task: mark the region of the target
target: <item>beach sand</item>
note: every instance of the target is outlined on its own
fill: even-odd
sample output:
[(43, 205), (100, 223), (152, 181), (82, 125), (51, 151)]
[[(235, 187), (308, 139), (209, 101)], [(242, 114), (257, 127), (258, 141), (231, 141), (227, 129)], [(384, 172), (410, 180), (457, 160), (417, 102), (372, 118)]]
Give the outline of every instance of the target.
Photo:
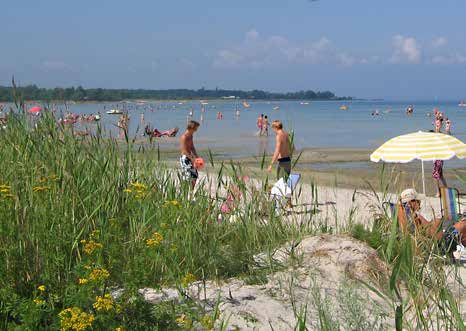
[[(369, 157), (373, 150), (367, 149), (343, 148), (308, 148), (296, 152), (294, 162), (299, 154), (302, 154), (292, 170), (301, 174), (303, 182), (319, 186), (382, 191), (380, 178), (385, 177), (385, 183), (389, 182), (391, 192), (401, 192), (404, 188), (411, 187), (422, 193), (422, 177), (420, 160), (405, 164), (387, 164), (370, 162)], [(252, 172), (256, 178), (264, 178), (267, 174), (261, 168), (263, 156), (236, 157), (232, 156), (242, 145), (236, 147), (214, 148), (209, 149), (203, 148), (198, 148), (198, 152), (209, 164), (209, 153), (211, 153), (216, 167), (221, 163), (228, 164), (232, 163), (242, 167), (245, 172)], [(160, 139), (153, 139), (152, 143), (148, 143), (148, 139), (139, 139), (135, 141), (135, 145), (144, 146), (147, 150), (160, 148), (160, 160), (177, 164), (179, 155), (179, 140), (171, 138), (162, 138)], [(446, 160), (444, 172), (448, 185), (456, 188), (461, 192), (466, 192), (466, 167), (448, 168), (449, 162)], [(424, 162), (425, 172), (426, 195), (435, 196), (436, 190), (431, 174), (432, 168), (432, 162)], [(268, 165), (271, 156), (267, 154), (264, 165)], [(196, 143), (204, 144), (209, 141), (196, 140)], [(152, 151), (147, 157), (157, 157)]]

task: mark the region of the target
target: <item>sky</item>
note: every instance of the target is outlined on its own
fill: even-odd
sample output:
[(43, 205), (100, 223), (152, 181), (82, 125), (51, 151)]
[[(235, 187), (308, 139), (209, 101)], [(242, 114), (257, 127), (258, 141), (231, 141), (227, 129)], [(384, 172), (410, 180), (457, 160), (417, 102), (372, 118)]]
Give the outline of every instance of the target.
[(363, 0), (234, 0), (172, 0), (168, 1), (142, 0), (93, 0), (68, 1), (44, 0), (16, 0), (3, 2), (0, 13), (0, 85), (10, 85), (12, 75), (21, 85), (36, 84), (42, 87), (73, 86), (113, 88), (147, 88), (151, 89), (192, 88), (260, 89), (280, 92), (302, 90), (330, 90), (340, 96), (371, 98), (426, 100), (466, 100), (466, 0), (397, 0), (385, 1)]

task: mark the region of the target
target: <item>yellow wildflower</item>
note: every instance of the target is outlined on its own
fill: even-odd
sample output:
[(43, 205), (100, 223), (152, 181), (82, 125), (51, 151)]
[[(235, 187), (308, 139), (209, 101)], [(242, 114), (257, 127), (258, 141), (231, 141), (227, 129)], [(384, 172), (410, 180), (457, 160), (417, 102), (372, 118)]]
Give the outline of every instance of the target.
[(49, 187), (45, 186), (37, 186), (33, 188), (33, 192), (44, 192), (49, 190)]
[(95, 250), (100, 249), (104, 246), (100, 243), (93, 240), (88, 241), (84, 240), (81, 240), (81, 244), (83, 245), (83, 249), (85, 253), (89, 255), (93, 253)]
[(11, 186), (9, 185), (4, 184), (0, 184), (0, 189), (5, 190), (3, 189), (10, 190), (11, 188)]
[(144, 184), (135, 182), (136, 183), (132, 183), (131, 182), (130, 187), (132, 187), (139, 190), (146, 190), (147, 188), (148, 187)]
[(163, 241), (163, 237), (162, 234), (158, 233), (159, 232), (154, 232), (151, 238), (147, 239), (146, 241), (146, 245), (149, 247), (157, 247)]
[(76, 331), (82, 331), (87, 329), (91, 327), (95, 319), (94, 315), (83, 312), (80, 308), (76, 307), (71, 307), (73, 308), (68, 308), (60, 312), (59, 315), (61, 327), (60, 331), (69, 331), (67, 330)]
[(36, 298), (32, 301), (35, 303), (35, 304), (39, 306), (44, 304), (45, 302), (46, 301)]
[(190, 284), (196, 281), (196, 279), (194, 275), (190, 273), (188, 273), (183, 277), (182, 282), (183, 287), (187, 287)]
[(170, 206), (179, 207), (180, 205), (179, 201), (175, 200), (168, 200), (164, 203), (163, 207), (168, 207)]
[(79, 282), (80, 285), (84, 285), (84, 284), (88, 283), (88, 279), (84, 278), (79, 278), (78, 282)]
[(91, 270), (92, 269), (91, 266), (87, 265), (86, 265), (83, 267), (87, 270)]
[(3, 188), (1, 190), (0, 188), (0, 193), (8, 193), (11, 191), (9, 189)]
[(124, 189), (123, 192), (127, 193), (131, 193), (133, 191), (130, 189)]
[(46, 288), (44, 285), (41, 285), (37, 287), (38, 290), (42, 292), (44, 292)]
[(118, 327), (114, 330), (117, 331), (123, 331), (125, 330), (121, 327)]
[(113, 299), (110, 294), (106, 294), (102, 297), (103, 296), (98, 296), (96, 297), (96, 301), (93, 305), (94, 308), (98, 311), (103, 311), (101, 310), (107, 311), (111, 310), (113, 307), (114, 303)]
[(187, 317), (184, 314), (182, 315), (176, 319), (176, 324), (177, 322), (178, 326), (188, 329), (191, 329), (193, 324), (191, 319)]
[(16, 197), (12, 194), (6, 194), (5, 197), (6, 198), (14, 199), (12, 198)]
[(202, 320), (201, 323), (207, 331), (208, 330), (212, 330), (214, 326), (214, 320), (211, 316), (207, 315), (205, 315)]
[(110, 276), (109, 272), (105, 269), (93, 269), (89, 275), (89, 280), (92, 281), (101, 281), (106, 279)]

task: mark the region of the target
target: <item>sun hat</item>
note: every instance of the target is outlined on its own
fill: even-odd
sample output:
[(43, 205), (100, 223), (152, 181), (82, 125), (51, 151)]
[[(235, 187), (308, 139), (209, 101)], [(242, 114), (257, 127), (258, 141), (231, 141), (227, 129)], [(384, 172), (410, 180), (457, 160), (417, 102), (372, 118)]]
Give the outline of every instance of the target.
[(408, 188), (403, 191), (400, 196), (401, 200), (402, 203), (406, 203), (412, 200), (421, 200), (425, 198), (425, 195), (417, 193), (415, 189), (411, 188)]

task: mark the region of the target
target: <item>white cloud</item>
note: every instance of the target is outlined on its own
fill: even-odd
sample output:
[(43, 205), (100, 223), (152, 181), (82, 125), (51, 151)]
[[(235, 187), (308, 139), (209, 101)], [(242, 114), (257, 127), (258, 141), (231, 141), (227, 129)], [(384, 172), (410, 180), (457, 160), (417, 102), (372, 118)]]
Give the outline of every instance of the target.
[(457, 53), (453, 55), (438, 55), (434, 56), (430, 59), (430, 63), (435, 64), (445, 65), (448, 64), (466, 64), (466, 55), (462, 55), (462, 54)]
[(253, 29), (245, 33), (243, 40), (237, 44), (230, 47), (218, 50), (213, 57), (213, 66), (217, 68), (232, 68), (255, 69), (273, 68), (277, 67), (297, 64), (306, 65), (333, 65), (347, 67), (358, 65), (391, 63), (396, 64), (428, 64), (432, 65), (451, 64), (466, 64), (466, 55), (444, 49), (448, 44), (448, 39), (444, 37), (431, 38), (422, 43), (412, 36), (394, 35), (391, 41), (391, 53), (382, 56), (375, 54), (355, 54), (349, 50), (343, 50), (339, 48), (330, 40), (324, 36), (315, 41), (306, 43), (297, 43), (279, 35), (265, 36), (261, 35), (258, 31)]
[[(344, 66), (351, 66), (355, 64), (357, 60), (352, 56), (344, 53), (342, 53), (337, 55), (338, 61), (339, 59), (339, 64), (343, 65)], [(361, 65), (362, 64), (367, 64), (368, 62), (368, 60), (364, 58), (360, 60)]]
[(352, 55), (340, 51), (334, 47), (329, 39), (322, 37), (318, 40), (314, 42), (300, 45), (296, 44), (281, 36), (274, 35), (267, 37), (263, 37), (255, 30), (251, 30), (246, 33), (243, 41), (235, 46), (217, 51), (213, 63), (214, 67), (221, 68), (233, 68), (237, 67), (257, 69), (268, 67), (273, 67), (290, 64), (333, 64), (347, 66), (368, 63), (368, 60), (360, 59)]
[(421, 48), (415, 38), (411, 37), (405, 37), (401, 35), (397, 35), (392, 38), (392, 44), (393, 52), (392, 56), (390, 60), (391, 63), (408, 63), (417, 64), (421, 62)]
[(448, 39), (444, 37), (437, 37), (433, 39), (431, 45), (435, 48), (440, 48), (446, 46), (448, 43)]

